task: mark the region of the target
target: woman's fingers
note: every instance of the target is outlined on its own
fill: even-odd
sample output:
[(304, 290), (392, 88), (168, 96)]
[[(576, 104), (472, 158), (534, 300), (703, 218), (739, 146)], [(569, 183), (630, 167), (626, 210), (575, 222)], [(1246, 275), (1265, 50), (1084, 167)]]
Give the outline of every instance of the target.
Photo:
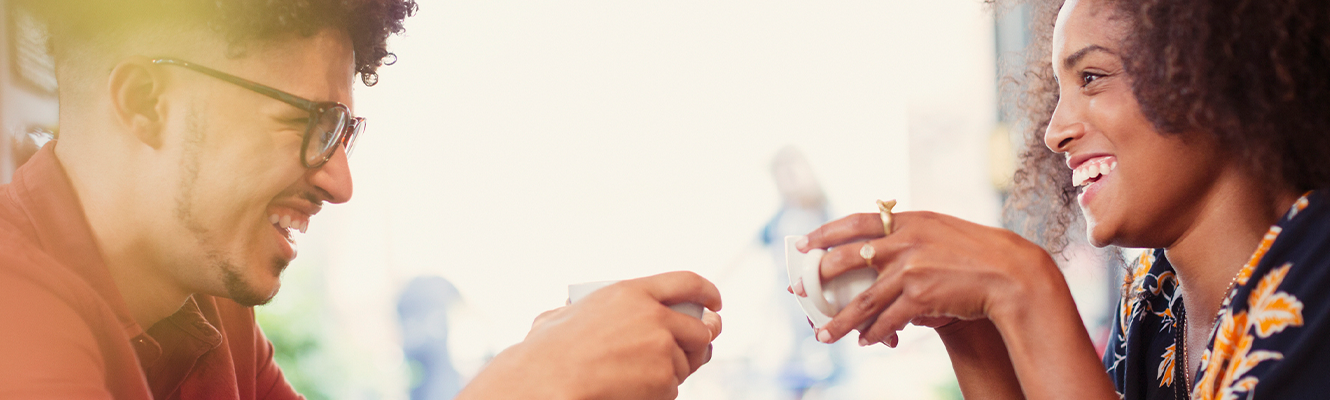
[[(906, 232), (899, 232), (889, 237), (863, 242), (842, 245), (831, 249), (823, 257), (820, 262), (820, 275), (824, 282), (848, 271), (861, 268), (872, 267), (881, 271), (888, 265), (900, 257), (913, 246), (905, 239)], [(873, 246), (873, 254), (871, 266), (862, 254), (862, 248), (866, 243)]]
[(862, 213), (848, 216), (821, 226), (807, 235), (808, 242), (799, 247), (799, 251), (807, 251), (814, 248), (828, 248), (851, 242), (880, 237), (885, 233), (880, 215), (876, 213)]
[(900, 298), (884, 310), (870, 327), (861, 332), (860, 337), (871, 343), (885, 342), (904, 328), (913, 318), (926, 311), (920, 305), (906, 298)]
[(897, 300), (902, 291), (902, 283), (892, 275), (882, 275), (874, 285), (856, 297), (817, 333), (818, 340), (826, 343), (830, 343), (838, 340), (852, 330), (877, 317), (885, 309)]

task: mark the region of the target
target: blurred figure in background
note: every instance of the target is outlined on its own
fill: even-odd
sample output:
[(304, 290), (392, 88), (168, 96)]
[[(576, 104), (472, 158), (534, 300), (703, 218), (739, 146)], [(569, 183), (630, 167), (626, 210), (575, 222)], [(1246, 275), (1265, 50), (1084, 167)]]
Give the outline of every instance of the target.
[[(774, 264), (772, 270), (777, 276), (776, 282), (788, 282), (785, 261), (784, 237), (788, 235), (803, 235), (829, 221), (828, 203), (823, 189), (806, 157), (795, 146), (787, 146), (778, 151), (772, 161), (771, 172), (781, 199), (781, 207), (763, 229), (761, 241), (771, 255)], [(844, 368), (843, 361), (836, 346), (808, 346), (815, 341), (804, 312), (795, 301), (780, 302), (792, 333), (792, 339), (789, 343), (789, 356), (777, 378), (781, 385), (796, 399), (801, 399), (808, 390), (816, 386), (833, 384)], [(778, 286), (771, 290), (781, 290)]]
[(422, 276), (413, 279), (407, 284), (398, 301), (397, 308), (402, 330), (404, 355), (417, 370), (418, 381), (411, 390), (411, 400), (434, 400), (453, 399), (462, 388), (461, 376), (454, 365), (449, 349), (450, 313), (453, 308), (460, 305), (462, 298), (455, 286), (445, 278), (436, 276)]

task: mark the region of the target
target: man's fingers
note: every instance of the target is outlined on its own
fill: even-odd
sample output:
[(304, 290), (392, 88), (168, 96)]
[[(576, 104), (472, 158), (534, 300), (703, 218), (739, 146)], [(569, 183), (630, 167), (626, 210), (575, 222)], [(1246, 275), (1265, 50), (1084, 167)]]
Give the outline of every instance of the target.
[(721, 307), (721, 297), (717, 288), (709, 281), (695, 273), (686, 271), (666, 273), (622, 282), (624, 284), (639, 288), (655, 299), (663, 304), (675, 304), (689, 302), (700, 304), (713, 311), (719, 311)]
[(546, 311), (538, 315), (534, 320), (532, 324), (532, 331), (539, 327), (550, 319), (555, 318), (555, 314), (565, 309), (566, 306)]
[(709, 310), (704, 310), (702, 320), (703, 322), (711, 333), (711, 338), (713, 341), (721, 334), (723, 325), (722, 319), (718, 314)]
[(681, 313), (666, 308), (667, 314), (662, 322), (673, 336), (681, 349), (690, 354), (696, 353), (701, 354), (711, 342), (713, 338), (713, 327), (703, 320)]
[(876, 213), (862, 213), (848, 216), (826, 224), (807, 234), (808, 241), (807, 245), (799, 249), (803, 251), (815, 248), (828, 248), (851, 242), (884, 236), (884, 231), (880, 214)]
[(676, 386), (683, 383), (686, 379), (696, 368), (692, 366), (692, 356), (681, 350), (676, 349), (673, 353), (673, 364), (677, 380), (676, 382)]
[[(708, 349), (713, 338), (711, 325), (705, 321), (707, 317), (706, 313), (703, 320), (665, 308), (662, 323), (673, 336), (677, 345), (683, 356), (684, 375), (680, 376), (680, 382), (686, 377), (706, 362)], [(716, 318), (716, 323), (720, 319)]]

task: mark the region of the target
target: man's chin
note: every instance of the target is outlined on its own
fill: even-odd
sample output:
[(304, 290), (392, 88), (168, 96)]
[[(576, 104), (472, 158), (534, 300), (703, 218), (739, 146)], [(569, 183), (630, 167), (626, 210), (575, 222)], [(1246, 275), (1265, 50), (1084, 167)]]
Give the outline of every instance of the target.
[(287, 262), (278, 260), (274, 260), (270, 267), (271, 275), (257, 277), (253, 279), (247, 279), (242, 275), (230, 269), (226, 269), (225, 286), (227, 293), (227, 297), (239, 304), (250, 307), (267, 304), (274, 298), (281, 286), (280, 274), (285, 269)]

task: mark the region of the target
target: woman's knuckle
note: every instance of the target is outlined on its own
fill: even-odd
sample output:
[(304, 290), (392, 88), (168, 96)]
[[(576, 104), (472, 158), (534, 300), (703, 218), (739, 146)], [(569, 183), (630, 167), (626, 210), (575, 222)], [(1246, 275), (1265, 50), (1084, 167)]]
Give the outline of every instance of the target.
[(876, 309), (879, 305), (879, 297), (874, 290), (870, 290), (866, 291), (859, 296), (857, 303), (857, 310), (865, 312), (870, 312)]

